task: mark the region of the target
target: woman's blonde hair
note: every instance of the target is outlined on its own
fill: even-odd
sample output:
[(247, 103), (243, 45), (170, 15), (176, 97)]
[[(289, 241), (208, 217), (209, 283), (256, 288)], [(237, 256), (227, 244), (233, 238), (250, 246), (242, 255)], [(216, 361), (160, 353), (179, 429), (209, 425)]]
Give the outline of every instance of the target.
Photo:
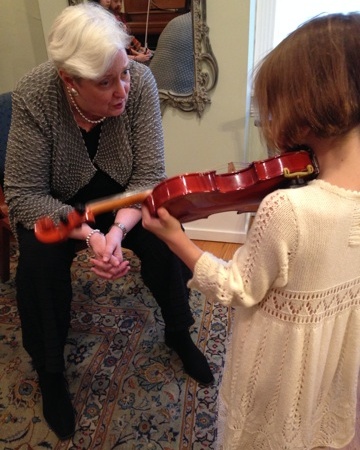
[(334, 137), (343, 135), (360, 123), (360, 13), (319, 16), (307, 22), (294, 31), (266, 56), (255, 73), (254, 84), (254, 96), (259, 116), (260, 130), (270, 150), (287, 150), (304, 144), (304, 136), (310, 130), (318, 137)]
[(49, 56), (58, 69), (63, 69), (73, 76), (90, 79), (98, 79), (107, 71), (118, 51), (125, 49), (129, 46), (131, 38), (121, 26), (115, 16), (99, 5), (86, 3), (67, 7), (62, 12), (56, 19), (49, 34), (48, 47)]

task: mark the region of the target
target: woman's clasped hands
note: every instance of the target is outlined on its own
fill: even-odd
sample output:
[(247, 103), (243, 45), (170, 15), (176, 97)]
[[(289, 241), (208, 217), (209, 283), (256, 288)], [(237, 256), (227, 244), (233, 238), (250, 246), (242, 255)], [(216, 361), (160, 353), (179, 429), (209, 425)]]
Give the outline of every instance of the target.
[(99, 233), (94, 233), (91, 237), (90, 244), (94, 254), (94, 257), (90, 259), (93, 266), (91, 270), (97, 275), (108, 280), (114, 280), (124, 276), (129, 272), (130, 268), (129, 261), (124, 259), (121, 243), (117, 234), (110, 230), (106, 235)]

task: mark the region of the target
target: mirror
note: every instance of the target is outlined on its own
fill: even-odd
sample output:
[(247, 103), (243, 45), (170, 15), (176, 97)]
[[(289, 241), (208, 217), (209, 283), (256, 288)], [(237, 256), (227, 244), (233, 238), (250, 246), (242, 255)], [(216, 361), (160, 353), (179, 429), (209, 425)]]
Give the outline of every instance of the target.
[(197, 115), (201, 117), (207, 104), (211, 103), (209, 93), (216, 85), (218, 78), (218, 67), (216, 59), (212, 51), (209, 38), (209, 29), (206, 22), (206, 0), (192, 0), (192, 5), (191, 12), (192, 18), (194, 73), (194, 84), (192, 92), (183, 94), (168, 90), (159, 89), (159, 94), (162, 113), (169, 106), (185, 111), (196, 111)]
[[(168, 90), (159, 88), (159, 95), (162, 113), (164, 113), (165, 108), (169, 106), (188, 112), (195, 111), (199, 117), (201, 117), (207, 105), (211, 103), (209, 92), (216, 86), (218, 78), (218, 67), (217, 62), (212, 50), (209, 38), (209, 28), (206, 22), (206, 0), (191, 0), (191, 11), (192, 27), (192, 45), (193, 49), (191, 69), (193, 73), (191, 84), (192, 87), (185, 93), (170, 89)], [(85, 0), (69, 0), (70, 5), (83, 2)], [(130, 23), (130, 29), (134, 30), (131, 21)], [(177, 76), (179, 77), (179, 70), (177, 70)], [(152, 68), (152, 62), (148, 65)], [(154, 56), (154, 64), (156, 58)], [(166, 68), (166, 60), (164, 64)], [(144, 4), (149, 2), (147, 0)]]

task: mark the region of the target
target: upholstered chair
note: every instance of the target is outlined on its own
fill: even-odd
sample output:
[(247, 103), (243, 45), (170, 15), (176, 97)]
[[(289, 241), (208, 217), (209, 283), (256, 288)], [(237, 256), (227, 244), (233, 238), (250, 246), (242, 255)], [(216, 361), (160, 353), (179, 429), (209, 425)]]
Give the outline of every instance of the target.
[(5, 158), (9, 129), (10, 129), (12, 105), (11, 96), (11, 92), (0, 94), (0, 281), (5, 282), (9, 279), (10, 273), (9, 266), (10, 268), (10, 242), (12, 238), (12, 234), (10, 228), (7, 210), (3, 193), (4, 173)]

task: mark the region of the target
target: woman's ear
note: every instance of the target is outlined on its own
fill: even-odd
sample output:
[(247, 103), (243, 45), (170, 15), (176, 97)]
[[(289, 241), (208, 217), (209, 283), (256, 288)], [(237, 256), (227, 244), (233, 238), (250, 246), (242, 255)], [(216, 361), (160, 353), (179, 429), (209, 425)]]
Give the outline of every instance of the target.
[(61, 68), (58, 72), (58, 73), (60, 77), (67, 87), (72, 88), (74, 88), (74, 78), (67, 73), (67, 72), (62, 69)]
[(64, 83), (65, 86), (70, 96), (78, 96), (79, 94), (77, 90), (74, 86), (75, 85), (75, 81), (73, 77), (68, 74), (67, 73), (67, 72), (61, 69), (58, 72), (60, 77)]

